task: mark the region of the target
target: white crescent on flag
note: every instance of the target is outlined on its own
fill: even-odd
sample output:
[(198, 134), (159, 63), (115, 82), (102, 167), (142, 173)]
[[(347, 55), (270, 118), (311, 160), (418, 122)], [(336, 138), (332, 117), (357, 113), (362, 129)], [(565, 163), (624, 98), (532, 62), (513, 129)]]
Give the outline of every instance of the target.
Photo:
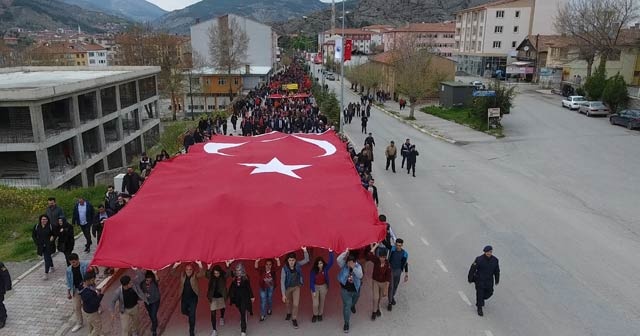
[(310, 143), (319, 147), (325, 151), (326, 152), (322, 155), (316, 156), (319, 157), (324, 157), (329, 156), (335, 154), (337, 150), (336, 148), (331, 142), (324, 140), (311, 139), (293, 135), (296, 138), (306, 142)]
[(220, 152), (220, 150), (225, 149), (237, 147), (241, 146), (247, 143), (247, 142), (237, 144), (231, 143), (220, 143), (210, 142), (204, 145), (204, 151), (210, 154), (216, 154), (226, 156), (233, 156), (228, 154), (227, 154)]

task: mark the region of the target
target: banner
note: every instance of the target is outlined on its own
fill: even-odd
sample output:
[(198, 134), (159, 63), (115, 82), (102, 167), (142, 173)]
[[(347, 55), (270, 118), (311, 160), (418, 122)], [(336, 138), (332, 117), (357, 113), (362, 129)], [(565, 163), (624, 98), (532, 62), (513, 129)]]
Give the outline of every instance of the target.
[(290, 83), (288, 84), (283, 84), (282, 87), (283, 90), (298, 90), (299, 86), (297, 83)]
[(335, 52), (334, 59), (335, 61), (339, 61), (342, 60), (342, 37), (338, 36), (335, 40), (335, 46), (334, 48)]
[(351, 60), (352, 46), (353, 40), (351, 39), (345, 39), (344, 54), (344, 60), (346, 61)]

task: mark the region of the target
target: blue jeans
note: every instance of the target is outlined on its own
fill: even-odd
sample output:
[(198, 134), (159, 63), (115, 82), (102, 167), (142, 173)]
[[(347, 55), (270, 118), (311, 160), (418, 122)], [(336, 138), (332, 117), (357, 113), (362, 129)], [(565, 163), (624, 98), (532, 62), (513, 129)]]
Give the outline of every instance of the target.
[(157, 301), (157, 302), (149, 304), (145, 304), (151, 323), (151, 327), (152, 335), (157, 335), (158, 319), (158, 312), (160, 305), (160, 301)]
[(351, 307), (355, 306), (359, 298), (359, 291), (351, 292), (343, 288), (341, 290), (341, 295), (343, 303), (343, 315), (344, 323), (348, 324), (350, 321), (351, 311)]
[(260, 288), (260, 302), (261, 316), (265, 316), (267, 310), (271, 310), (273, 305), (273, 294), (274, 288), (270, 287), (265, 289), (264, 288)]

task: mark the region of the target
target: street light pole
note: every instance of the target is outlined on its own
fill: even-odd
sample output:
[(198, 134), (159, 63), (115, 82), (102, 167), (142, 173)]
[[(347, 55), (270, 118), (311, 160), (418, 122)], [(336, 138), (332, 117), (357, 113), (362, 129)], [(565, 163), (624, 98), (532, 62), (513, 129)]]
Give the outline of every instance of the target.
[(340, 71), (341, 83), (341, 98), (340, 123), (340, 133), (344, 133), (343, 126), (344, 128), (343, 112), (344, 114), (344, 72), (345, 52), (344, 48), (345, 42), (345, 32), (344, 34), (345, 26), (345, 0), (342, 0), (342, 34), (341, 43), (341, 67)]
[(193, 112), (194, 107), (193, 103), (192, 84), (192, 69), (189, 69), (189, 88), (190, 102), (191, 106), (190, 107), (191, 117), (192, 121), (195, 120), (194, 115), (194, 110)]

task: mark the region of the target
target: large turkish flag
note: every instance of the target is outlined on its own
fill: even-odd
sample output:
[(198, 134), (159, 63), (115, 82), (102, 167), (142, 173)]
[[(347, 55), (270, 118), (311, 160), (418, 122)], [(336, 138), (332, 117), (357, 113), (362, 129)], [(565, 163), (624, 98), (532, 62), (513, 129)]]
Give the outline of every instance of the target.
[(276, 132), (255, 137), (215, 136), (211, 142), (192, 146), (189, 153), (165, 162), (160, 162), (152, 174), (129, 204), (115, 216), (107, 220), (101, 240), (92, 263), (96, 265), (122, 268), (135, 267), (150, 269), (161, 269), (177, 261), (200, 261), (212, 263), (233, 259), (242, 260), (279, 256), (304, 246), (328, 248), (338, 251), (360, 247), (385, 238), (385, 225), (377, 220), (378, 213), (369, 192), (362, 188), (359, 177), (343, 144), (334, 133), (289, 135)]

